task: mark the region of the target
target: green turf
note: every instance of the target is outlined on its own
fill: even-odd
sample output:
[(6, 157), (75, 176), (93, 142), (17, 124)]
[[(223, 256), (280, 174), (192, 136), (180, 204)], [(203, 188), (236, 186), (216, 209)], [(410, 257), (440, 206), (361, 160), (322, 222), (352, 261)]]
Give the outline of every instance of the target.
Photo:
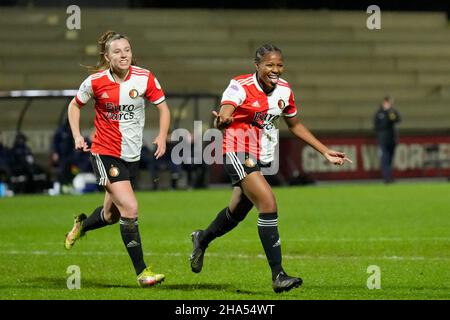
[[(305, 284), (299, 289), (277, 295), (271, 289), (270, 272), (257, 234), (255, 209), (235, 231), (218, 239), (208, 248), (203, 271), (199, 274), (191, 273), (188, 259), (191, 251), (190, 231), (206, 227), (220, 209), (227, 204), (231, 190), (225, 189), (199, 191), (147, 192), (138, 193), (141, 234), (146, 262), (154, 264), (154, 269), (166, 273), (166, 281), (160, 286), (144, 289), (138, 288), (132, 266), (123, 245), (117, 225), (90, 232), (68, 253), (63, 247), (64, 234), (71, 228), (73, 214), (83, 211), (89, 213), (102, 202), (102, 194), (75, 196), (20, 196), (0, 199), (0, 273), (0, 299), (273, 299), (450, 299), (450, 183), (399, 183), (394, 185), (324, 185), (307, 187), (275, 188), (279, 211), (279, 226), (284, 256), (284, 267), (289, 274), (302, 276)], [(81, 290), (67, 290), (67, 268), (71, 265), (78, 265), (81, 271)], [(369, 290), (366, 283), (369, 276), (366, 269), (371, 265), (378, 265), (381, 271), (381, 289)]]

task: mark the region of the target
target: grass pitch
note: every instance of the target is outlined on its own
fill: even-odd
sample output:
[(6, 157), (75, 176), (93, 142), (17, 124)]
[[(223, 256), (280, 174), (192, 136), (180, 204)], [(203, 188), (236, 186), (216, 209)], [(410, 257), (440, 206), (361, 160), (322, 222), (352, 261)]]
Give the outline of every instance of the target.
[[(146, 263), (153, 265), (155, 270), (166, 274), (166, 281), (161, 285), (144, 289), (138, 287), (131, 262), (122, 243), (118, 224), (90, 232), (68, 252), (63, 247), (64, 234), (71, 228), (74, 213), (84, 212), (88, 214), (103, 202), (101, 193), (79, 196), (20, 196), (0, 199), (0, 299), (146, 299), (155, 300), (224, 299), (249, 300), (284, 299), (297, 300), (314, 299), (450, 299), (450, 183), (400, 183), (392, 185), (325, 185), (274, 189), (279, 206), (279, 228), (282, 244), (284, 266), (288, 274), (301, 276), (305, 282), (301, 288), (277, 295), (271, 289), (270, 273), (258, 235), (256, 225), (257, 215), (255, 210), (232, 232), (214, 241), (207, 250), (203, 271), (199, 275), (190, 271), (189, 258), (192, 247), (189, 235), (193, 230), (206, 227), (220, 209), (227, 205), (231, 192), (231, 188), (196, 191), (141, 192), (137, 194), (139, 202), (139, 223)], [(80, 290), (67, 289), (68, 269), (72, 265), (79, 266), (81, 273)], [(380, 267), (380, 289), (369, 290), (366, 283), (371, 274), (366, 271), (371, 264)]]

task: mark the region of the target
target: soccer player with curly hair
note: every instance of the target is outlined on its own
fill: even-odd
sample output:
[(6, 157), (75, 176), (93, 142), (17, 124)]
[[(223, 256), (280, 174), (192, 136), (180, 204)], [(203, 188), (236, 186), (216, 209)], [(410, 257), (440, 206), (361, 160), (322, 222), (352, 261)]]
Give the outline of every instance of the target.
[(276, 125), (276, 119), (283, 117), (291, 133), (308, 144), (323, 155), (331, 164), (340, 165), (351, 161), (344, 153), (332, 150), (320, 142), (297, 118), (297, 108), (293, 93), (288, 82), (280, 78), (285, 68), (281, 50), (274, 45), (266, 44), (257, 49), (254, 61), (256, 72), (233, 78), (223, 94), (219, 113), (213, 111), (216, 128), (223, 130), (223, 143), (224, 167), (232, 182), (233, 190), (229, 205), (222, 209), (206, 229), (193, 231), (192, 235), (193, 249), (190, 259), (191, 268), (196, 274), (202, 270), (205, 250), (214, 239), (223, 235), (235, 228), (247, 215), (254, 205), (259, 213), (257, 225), (259, 236), (272, 272), (272, 288), (277, 293), (290, 290), (302, 284), (302, 278), (288, 276), (282, 266), (282, 258), (281, 243), (278, 231), (278, 211), (277, 204), (273, 191), (262, 173), (264, 168), (270, 167), (275, 158), (275, 147), (278, 139)]

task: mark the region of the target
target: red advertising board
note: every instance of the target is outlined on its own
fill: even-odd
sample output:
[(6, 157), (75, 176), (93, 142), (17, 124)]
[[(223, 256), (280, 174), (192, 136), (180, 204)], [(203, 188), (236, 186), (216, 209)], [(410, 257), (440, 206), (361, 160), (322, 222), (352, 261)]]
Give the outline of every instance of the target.
[[(295, 138), (280, 138), (280, 173), (286, 178), (291, 178), (297, 172), (308, 175), (315, 179), (324, 180), (371, 179), (381, 178), (379, 150), (375, 138), (357, 137), (344, 137), (340, 138), (330, 137), (320, 137), (321, 141), (334, 150), (345, 152), (347, 156), (353, 160), (352, 164), (347, 163), (343, 166), (330, 165), (324, 157), (316, 151)], [(450, 177), (450, 136), (402, 136), (396, 149), (393, 167), (393, 174), (395, 178), (410, 177)]]

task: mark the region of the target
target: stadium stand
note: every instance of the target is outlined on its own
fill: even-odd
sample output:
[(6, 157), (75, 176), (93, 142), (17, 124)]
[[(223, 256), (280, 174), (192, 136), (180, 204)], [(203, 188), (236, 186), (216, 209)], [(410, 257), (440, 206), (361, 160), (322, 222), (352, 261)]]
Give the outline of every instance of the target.
[[(232, 77), (243, 72), (252, 72), (252, 58), (255, 48), (266, 42), (274, 43), (284, 50), (286, 69), (285, 78), (291, 83), (302, 108), (301, 113), (307, 126), (317, 132), (331, 132), (341, 130), (368, 132), (372, 130), (371, 115), (382, 97), (388, 93), (395, 97), (397, 106), (408, 121), (402, 122), (402, 130), (448, 130), (450, 114), (450, 30), (445, 13), (424, 13), (382, 12), (381, 30), (366, 29), (367, 12), (275, 10), (240, 11), (236, 10), (174, 10), (152, 9), (127, 10), (87, 8), (81, 11), (81, 30), (66, 30), (67, 13), (61, 9), (29, 9), (3, 8), (0, 14), (0, 38), (2, 45), (0, 56), (0, 90), (27, 89), (76, 89), (88, 73), (79, 64), (94, 64), (96, 60), (96, 39), (104, 30), (111, 29), (127, 34), (133, 40), (134, 52), (140, 65), (154, 70), (167, 91), (179, 93), (202, 93), (220, 94)], [(33, 117), (26, 116), (28, 129), (41, 128), (46, 121), (52, 129), (57, 118), (64, 100), (35, 101)], [(18, 115), (14, 108), (21, 103), (2, 99), (0, 104), (2, 108), (1, 127), (9, 127), (5, 124)]]

